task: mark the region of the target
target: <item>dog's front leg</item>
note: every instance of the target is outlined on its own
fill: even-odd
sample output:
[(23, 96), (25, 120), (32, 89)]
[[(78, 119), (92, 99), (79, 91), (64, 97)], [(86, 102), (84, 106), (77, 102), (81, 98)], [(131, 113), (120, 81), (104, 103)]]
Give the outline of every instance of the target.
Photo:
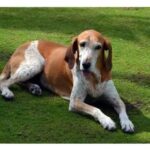
[(101, 110), (97, 108), (92, 106), (85, 103), (84, 100), (85, 99), (87, 94), (86, 91), (86, 90), (83, 85), (85, 85), (82, 82), (78, 83), (80, 82), (75, 82), (71, 95), (70, 103), (69, 106), (69, 110), (72, 111), (81, 113), (86, 114), (91, 116), (101, 123), (102, 126), (106, 129), (110, 130), (114, 130), (116, 127), (114, 121), (109, 117), (104, 114)]
[(72, 111), (73, 111), (89, 115), (93, 117), (94, 119), (95, 117), (95, 120), (99, 121), (103, 127), (104, 128), (109, 130), (113, 130), (117, 128), (116, 127), (114, 121), (109, 117), (104, 114), (101, 110), (97, 108), (87, 104), (81, 101), (76, 99), (77, 100), (75, 100), (72, 102), (70, 102), (69, 110)]
[(107, 99), (113, 106), (116, 111), (119, 115), (121, 126), (123, 131), (124, 130), (126, 132), (134, 132), (134, 127), (133, 123), (129, 120), (128, 115), (127, 116), (125, 105), (121, 99), (116, 89), (112, 80), (109, 80), (107, 83), (106, 88), (104, 94), (107, 98)]

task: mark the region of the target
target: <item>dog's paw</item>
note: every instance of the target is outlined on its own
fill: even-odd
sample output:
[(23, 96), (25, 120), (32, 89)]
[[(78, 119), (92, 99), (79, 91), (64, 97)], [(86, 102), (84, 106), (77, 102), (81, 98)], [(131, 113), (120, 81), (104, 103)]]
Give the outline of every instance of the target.
[(6, 100), (12, 100), (14, 97), (13, 91), (12, 93), (9, 89), (4, 89), (1, 94)]
[(115, 130), (116, 128), (115, 122), (110, 118), (110, 117), (106, 116), (104, 117), (99, 120), (103, 127), (104, 128), (111, 131)]
[(39, 97), (42, 93), (42, 91), (39, 85), (35, 84), (31, 84), (29, 88), (29, 92), (33, 94), (34, 95), (38, 95)]
[(134, 126), (132, 122), (128, 119), (123, 119), (125, 120), (121, 120), (121, 126), (123, 131), (129, 133), (133, 133), (134, 131)]

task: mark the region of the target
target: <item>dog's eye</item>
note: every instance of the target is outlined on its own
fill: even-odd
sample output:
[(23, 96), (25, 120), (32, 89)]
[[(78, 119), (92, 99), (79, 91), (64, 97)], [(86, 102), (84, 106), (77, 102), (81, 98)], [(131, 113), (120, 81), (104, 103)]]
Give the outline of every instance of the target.
[(98, 50), (102, 48), (102, 46), (100, 45), (96, 45), (95, 48), (95, 50)]
[(80, 47), (85, 47), (86, 46), (86, 42), (81, 42), (80, 45)]

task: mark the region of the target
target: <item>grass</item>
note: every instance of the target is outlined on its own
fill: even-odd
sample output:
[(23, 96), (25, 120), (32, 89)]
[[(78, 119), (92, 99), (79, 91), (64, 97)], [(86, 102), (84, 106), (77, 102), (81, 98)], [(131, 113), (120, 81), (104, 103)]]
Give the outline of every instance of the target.
[(58, 42), (67, 45), (71, 43), (71, 38), (86, 29), (92, 28), (98, 30), (108, 37), (112, 41), (113, 51), (113, 79), (120, 94), (127, 106), (128, 113), (135, 126), (136, 130), (134, 134), (126, 134), (121, 131), (118, 117), (114, 111), (114, 110), (106, 106), (99, 106), (103, 111), (105, 113), (113, 118), (117, 124), (118, 129), (114, 132), (110, 132), (105, 130), (96, 122), (92, 118), (73, 113), (68, 111), (68, 102), (53, 94), (45, 90), (41, 97), (36, 97), (31, 95), (15, 84), (12, 88), (15, 94), (15, 100), (12, 102), (6, 102), (0, 96), (0, 143), (149, 143), (150, 141), (150, 49), (149, 51), (150, 43), (149, 41), (150, 37), (150, 8), (75, 8), (4, 8), (0, 8), (0, 72), (11, 55), (18, 46), (24, 42), (37, 39), (46, 39)]

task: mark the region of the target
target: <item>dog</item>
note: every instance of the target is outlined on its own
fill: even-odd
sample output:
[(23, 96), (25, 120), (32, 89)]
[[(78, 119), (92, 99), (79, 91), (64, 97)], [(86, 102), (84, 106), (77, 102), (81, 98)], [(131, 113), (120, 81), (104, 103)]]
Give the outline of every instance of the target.
[(69, 111), (72, 111), (81, 113), (86, 114), (91, 116), (101, 124), (103, 128), (110, 130), (115, 130), (116, 126), (113, 120), (96, 107), (85, 103), (85, 99), (89, 94), (93, 97), (98, 97), (102, 95), (105, 95), (116, 111), (119, 115), (121, 127), (124, 132), (134, 132), (134, 126), (127, 115), (125, 105), (121, 99), (112, 80), (111, 69), (112, 71), (112, 47), (110, 41), (100, 33), (94, 30), (86, 30), (81, 33), (75, 37), (71, 45), (72, 46), (67, 47), (53, 42), (40, 40), (36, 41), (28, 42), (18, 47), (11, 57), (4, 68), (0, 76), (0, 88), (1, 94), (4, 98), (9, 99), (13, 98), (14, 96), (13, 92), (9, 88), (12, 84), (18, 83), (23, 85), (33, 94), (37, 95), (41, 95), (42, 93), (41, 87), (38, 84), (32, 83), (32, 78), (39, 74), (40, 74), (40, 81), (41, 85), (52, 91), (57, 94), (64, 98), (69, 100)]

